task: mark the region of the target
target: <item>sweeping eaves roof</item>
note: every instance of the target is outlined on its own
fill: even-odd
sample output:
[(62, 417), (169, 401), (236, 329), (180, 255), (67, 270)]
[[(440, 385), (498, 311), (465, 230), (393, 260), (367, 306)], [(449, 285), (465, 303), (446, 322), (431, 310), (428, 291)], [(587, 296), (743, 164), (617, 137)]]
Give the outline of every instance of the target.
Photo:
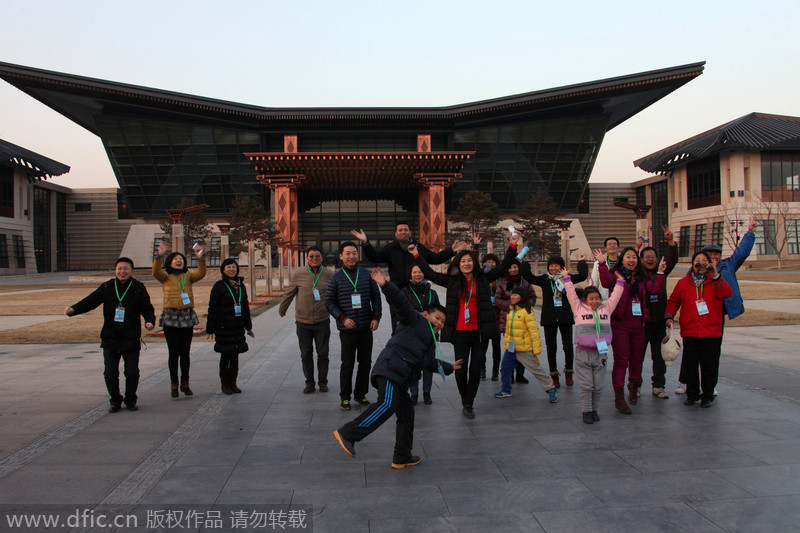
[(685, 140), (634, 161), (634, 165), (648, 172), (657, 173), (669, 172), (679, 166), (728, 150), (755, 150), (762, 151), (770, 149), (800, 149), (800, 117), (764, 114), (760, 113), (751, 113), (744, 116)]
[(6, 164), (13, 167), (23, 169), (29, 177), (39, 179), (46, 179), (50, 177), (58, 176), (69, 172), (70, 167), (59, 162), (41, 155), (37, 153), (14, 144), (0, 139), (0, 164)]

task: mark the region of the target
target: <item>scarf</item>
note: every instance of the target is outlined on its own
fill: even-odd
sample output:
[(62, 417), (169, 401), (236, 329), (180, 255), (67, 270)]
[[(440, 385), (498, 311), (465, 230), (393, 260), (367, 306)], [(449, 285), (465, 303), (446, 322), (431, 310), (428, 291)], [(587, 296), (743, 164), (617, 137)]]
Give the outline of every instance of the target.
[(515, 287), (519, 285), (520, 279), (520, 274), (514, 275), (506, 274), (505, 277), (507, 281), (506, 290), (510, 293)]
[(560, 275), (554, 275), (547, 273), (548, 277), (554, 285), (557, 292), (561, 293), (565, 293), (565, 286), (563, 282), (563, 276), (559, 274)]
[(697, 274), (696, 274), (694, 270), (690, 272), (692, 280), (697, 288), (698, 287), (700, 286), (708, 279), (708, 275), (706, 274), (701, 275)]

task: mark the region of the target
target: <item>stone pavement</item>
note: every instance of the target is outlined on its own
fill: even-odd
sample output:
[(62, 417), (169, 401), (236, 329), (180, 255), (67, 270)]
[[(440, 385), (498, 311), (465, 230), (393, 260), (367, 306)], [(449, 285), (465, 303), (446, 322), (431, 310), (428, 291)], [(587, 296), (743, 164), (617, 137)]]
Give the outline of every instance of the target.
[[(209, 343), (195, 338), (192, 369), (193, 397), (170, 400), (165, 344), (151, 342), (143, 353), (139, 411), (108, 414), (98, 345), (0, 346), (0, 508), (32, 504), (156, 504), (166, 508), (179, 505), (268, 504), (286, 509), (313, 506), (313, 531), (352, 532), (448, 531), (645, 532), (797, 531), (800, 520), (800, 405), (797, 326), (726, 329), (718, 399), (710, 410), (683, 406), (680, 395), (662, 401), (651, 396), (647, 387), (632, 416), (618, 415), (613, 408), (609, 370), (600, 422), (589, 426), (581, 422), (578, 387), (561, 389), (558, 404), (550, 404), (537, 384), (515, 385), (512, 399), (496, 400), (491, 395), (499, 385), (487, 380), (479, 390), (474, 421), (463, 419), (454, 379), (434, 377), (433, 404), (416, 406), (415, 450), (422, 458), (421, 465), (399, 471), (390, 468), (395, 427), (391, 420), (357, 446), (357, 460), (344, 454), (331, 432), (360, 412), (338, 409), (338, 334), (332, 334), (331, 392), (305, 395), (293, 321), (279, 318), (275, 307), (254, 320), (257, 337), (241, 360), (241, 395), (225, 396), (218, 391), (217, 357)], [(389, 336), (385, 322), (376, 334), (374, 358)], [(668, 370), (669, 393), (676, 384), (677, 366)], [(452, 349), (444, 345), (445, 358), (452, 361)]]

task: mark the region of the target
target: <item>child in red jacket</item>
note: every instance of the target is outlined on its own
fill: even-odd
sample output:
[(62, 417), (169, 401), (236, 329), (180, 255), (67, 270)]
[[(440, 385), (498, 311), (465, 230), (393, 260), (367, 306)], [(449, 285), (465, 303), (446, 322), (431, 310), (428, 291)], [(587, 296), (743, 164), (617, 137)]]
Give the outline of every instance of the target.
[(690, 406), (700, 399), (702, 408), (710, 407), (714, 399), (714, 388), (717, 384), (723, 327), (723, 301), (732, 295), (732, 289), (716, 270), (708, 254), (702, 251), (694, 254), (690, 271), (677, 284), (669, 298), (666, 311), (667, 327), (672, 326), (675, 314), (680, 310), (680, 330), (684, 343), (683, 359), (681, 365), (682, 376), (686, 379), (687, 397), (684, 404)]

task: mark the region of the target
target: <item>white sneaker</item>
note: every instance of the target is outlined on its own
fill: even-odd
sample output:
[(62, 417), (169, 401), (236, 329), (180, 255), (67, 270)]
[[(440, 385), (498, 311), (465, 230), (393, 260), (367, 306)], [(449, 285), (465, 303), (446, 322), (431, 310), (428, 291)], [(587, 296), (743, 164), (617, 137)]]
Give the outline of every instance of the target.
[(675, 394), (682, 395), (686, 393), (686, 385), (682, 383), (679, 383), (679, 385), (677, 389), (676, 387)]
[(715, 396), (715, 398), (718, 394), (716, 387), (714, 389), (713, 396)]

